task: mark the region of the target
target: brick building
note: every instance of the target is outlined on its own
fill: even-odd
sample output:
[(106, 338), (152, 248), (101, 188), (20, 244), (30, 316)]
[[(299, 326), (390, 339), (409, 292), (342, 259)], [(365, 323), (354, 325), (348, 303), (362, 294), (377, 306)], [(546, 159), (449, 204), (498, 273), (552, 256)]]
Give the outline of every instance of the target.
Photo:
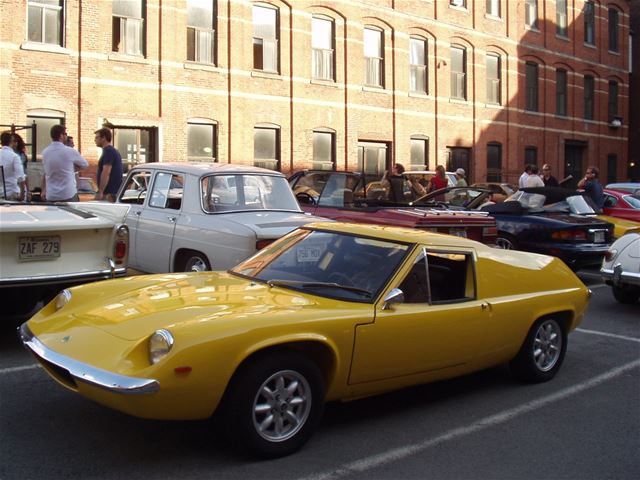
[[(76, 145), (95, 168), (100, 151), (93, 143), (93, 131), (105, 124), (113, 127), (115, 144), (127, 162), (198, 160), (254, 164), (289, 172), (303, 168), (356, 169), (379, 175), (395, 161), (418, 169), (444, 163), (449, 170), (463, 166), (472, 181), (493, 180), (516, 182), (526, 162), (551, 164), (556, 176), (581, 176), (588, 164), (599, 165), (603, 182), (628, 178), (629, 67), (629, 0), (409, 0), (333, 1), (159, 0), (3, 0), (0, 18), (9, 19), (12, 27), (0, 29), (0, 125), (37, 126), (36, 134), (24, 130), (30, 143), (35, 141), (34, 158), (49, 143), (48, 130), (53, 123), (64, 122)], [(28, 169), (37, 177), (37, 160)]]

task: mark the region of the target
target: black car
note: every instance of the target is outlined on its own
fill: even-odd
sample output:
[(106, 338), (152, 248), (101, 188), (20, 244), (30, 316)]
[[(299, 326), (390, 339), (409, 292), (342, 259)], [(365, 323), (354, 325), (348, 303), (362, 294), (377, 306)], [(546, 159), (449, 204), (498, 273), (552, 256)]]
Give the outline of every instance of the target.
[(613, 225), (598, 219), (590, 199), (575, 190), (556, 187), (540, 187), (520, 189), (501, 203), (491, 203), (491, 194), (484, 190), (471, 187), (450, 187), (431, 193), (413, 203), (443, 202), (449, 209), (457, 208), (486, 211), (496, 219), (498, 231), (497, 246), (506, 249), (515, 249), (552, 255), (560, 258), (574, 270), (589, 266), (599, 266), (613, 239)]

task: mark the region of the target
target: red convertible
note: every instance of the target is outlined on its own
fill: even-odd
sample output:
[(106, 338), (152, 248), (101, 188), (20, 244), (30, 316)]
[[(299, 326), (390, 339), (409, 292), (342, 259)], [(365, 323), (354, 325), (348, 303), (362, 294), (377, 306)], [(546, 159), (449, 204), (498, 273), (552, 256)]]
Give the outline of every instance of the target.
[(603, 210), (603, 214), (637, 222), (640, 222), (640, 196), (635, 195), (625, 191), (609, 189), (604, 189), (605, 200)]
[(411, 199), (404, 205), (395, 204), (386, 200), (386, 193), (378, 182), (367, 183), (364, 176), (360, 173), (325, 171), (303, 170), (290, 177), (289, 182), (303, 210), (314, 215), (339, 221), (387, 225), (416, 228), (465, 237), (490, 245), (495, 245), (497, 232), (495, 219), (484, 212), (455, 211), (435, 206), (408, 206)]

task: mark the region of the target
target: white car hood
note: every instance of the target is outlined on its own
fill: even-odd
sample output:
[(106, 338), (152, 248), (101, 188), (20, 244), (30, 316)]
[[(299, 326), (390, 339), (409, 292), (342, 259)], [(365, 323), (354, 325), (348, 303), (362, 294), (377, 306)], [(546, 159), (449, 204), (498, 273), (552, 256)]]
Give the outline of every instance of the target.
[(234, 215), (227, 218), (228, 221), (235, 222), (253, 230), (258, 239), (264, 239), (279, 238), (294, 229), (312, 222), (325, 222), (331, 220), (302, 213), (296, 213), (285, 211), (252, 211), (250, 212), (234, 212)]

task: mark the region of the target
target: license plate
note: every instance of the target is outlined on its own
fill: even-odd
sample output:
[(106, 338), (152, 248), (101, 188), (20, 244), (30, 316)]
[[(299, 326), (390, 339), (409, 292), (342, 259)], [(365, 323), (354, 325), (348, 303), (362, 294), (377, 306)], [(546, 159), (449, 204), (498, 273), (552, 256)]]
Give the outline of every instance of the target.
[(61, 240), (60, 236), (37, 236), (33, 237), (19, 237), (18, 242), (18, 256), (20, 261), (25, 261), (47, 259), (54, 259), (60, 257), (61, 253)]
[(452, 235), (466, 238), (467, 237), (467, 233), (465, 229), (455, 228), (451, 228), (448, 232)]
[(321, 248), (317, 247), (300, 247), (296, 249), (297, 259), (298, 263), (309, 262), (317, 262), (320, 257), (322, 252)]
[(598, 231), (594, 232), (594, 242), (597, 243), (604, 243), (605, 241), (605, 232), (601, 231)]

